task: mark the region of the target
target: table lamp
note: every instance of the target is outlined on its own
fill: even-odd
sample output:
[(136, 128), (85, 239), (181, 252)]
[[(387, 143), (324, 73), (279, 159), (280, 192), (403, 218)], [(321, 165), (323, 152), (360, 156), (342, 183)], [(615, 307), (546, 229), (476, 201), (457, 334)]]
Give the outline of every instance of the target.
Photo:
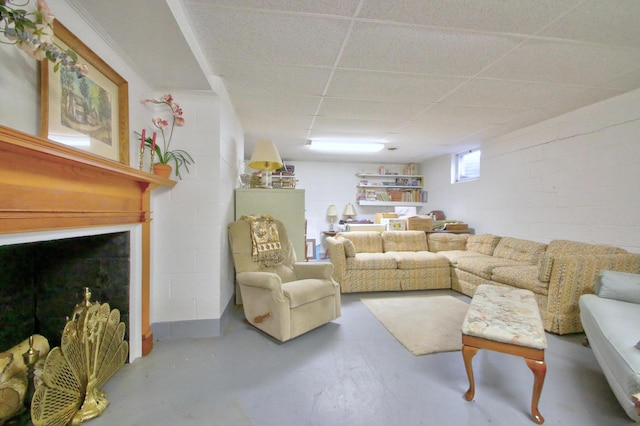
[(249, 165), (251, 168), (263, 171), (262, 176), (262, 187), (268, 188), (272, 188), (271, 172), (284, 166), (276, 147), (273, 141), (265, 140), (259, 140), (256, 144), (253, 150)]
[(353, 217), (357, 215), (356, 211), (353, 205), (354, 204), (348, 203), (345, 207), (343, 214), (347, 219), (347, 221)]
[(336, 205), (330, 205), (327, 210), (327, 217), (329, 218), (330, 224), (329, 231), (333, 232), (334, 231), (333, 226), (333, 221), (337, 218), (338, 214), (337, 210), (335, 206)]

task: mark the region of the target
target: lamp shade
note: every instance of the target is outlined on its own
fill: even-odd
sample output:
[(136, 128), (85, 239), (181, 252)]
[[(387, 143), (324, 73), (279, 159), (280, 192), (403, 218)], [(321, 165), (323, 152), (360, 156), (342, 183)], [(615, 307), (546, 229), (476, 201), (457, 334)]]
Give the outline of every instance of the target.
[(330, 205), (327, 210), (327, 216), (330, 218), (336, 218), (338, 215), (337, 209), (336, 209), (335, 205)]
[(345, 207), (344, 211), (343, 212), (343, 216), (344, 216), (348, 218), (358, 215), (357, 214), (353, 205), (354, 204), (348, 203)]
[(250, 161), (248, 165), (254, 169), (266, 171), (273, 171), (282, 167), (283, 165), (281, 158), (273, 141), (265, 140), (259, 140), (254, 147)]

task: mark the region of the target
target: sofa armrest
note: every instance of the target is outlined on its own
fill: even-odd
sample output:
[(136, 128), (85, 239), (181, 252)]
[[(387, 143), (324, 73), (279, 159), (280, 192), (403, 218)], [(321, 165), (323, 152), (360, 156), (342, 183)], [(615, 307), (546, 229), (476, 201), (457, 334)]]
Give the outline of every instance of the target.
[(295, 275), (297, 279), (319, 279), (332, 280), (333, 266), (331, 263), (318, 263), (298, 262), (293, 265)]
[(343, 242), (341, 242), (338, 238), (332, 237), (327, 237), (326, 240), (328, 247), (328, 252), (330, 257), (330, 261), (333, 266), (333, 277), (336, 281), (340, 283), (343, 279), (346, 274), (347, 263), (346, 258), (346, 254)]
[[(550, 276), (548, 292), (547, 312), (555, 317), (560, 318), (569, 314), (577, 314), (579, 310), (578, 300), (581, 295), (587, 293), (594, 293), (594, 286), (602, 270), (611, 270), (636, 273), (640, 273), (640, 255), (634, 254), (588, 255), (563, 255), (554, 255)], [(561, 333), (568, 332), (581, 332), (582, 328), (571, 331), (562, 331), (560, 325), (554, 325), (550, 331)]]

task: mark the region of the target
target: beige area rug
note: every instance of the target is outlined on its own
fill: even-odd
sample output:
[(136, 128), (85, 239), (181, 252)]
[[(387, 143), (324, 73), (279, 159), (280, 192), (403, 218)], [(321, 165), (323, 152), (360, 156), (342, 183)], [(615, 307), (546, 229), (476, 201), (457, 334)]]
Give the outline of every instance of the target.
[(451, 296), (446, 295), (442, 296), (420, 296), (377, 298), (361, 298), (362, 302), (377, 318), (399, 342), (403, 344), (413, 355), (423, 355), (432, 353), (456, 351), (461, 350), (461, 327), (469, 305)]

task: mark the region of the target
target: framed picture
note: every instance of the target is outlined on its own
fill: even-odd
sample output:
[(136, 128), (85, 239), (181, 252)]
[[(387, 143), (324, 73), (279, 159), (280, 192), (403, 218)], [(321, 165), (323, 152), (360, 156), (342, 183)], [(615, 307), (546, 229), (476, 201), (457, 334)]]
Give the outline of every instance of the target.
[(128, 83), (106, 63), (57, 20), (53, 23), (55, 43), (64, 50), (70, 49), (78, 55), (78, 63), (84, 64), (90, 69), (86, 76), (78, 78), (76, 74), (62, 67), (54, 73), (54, 63), (47, 60), (42, 61), (40, 66), (41, 82), (41, 136), (45, 138), (89, 152), (124, 164), (129, 166)]
[(316, 259), (316, 240), (314, 239), (307, 239), (306, 242), (306, 249), (305, 260), (307, 261), (310, 259)]

